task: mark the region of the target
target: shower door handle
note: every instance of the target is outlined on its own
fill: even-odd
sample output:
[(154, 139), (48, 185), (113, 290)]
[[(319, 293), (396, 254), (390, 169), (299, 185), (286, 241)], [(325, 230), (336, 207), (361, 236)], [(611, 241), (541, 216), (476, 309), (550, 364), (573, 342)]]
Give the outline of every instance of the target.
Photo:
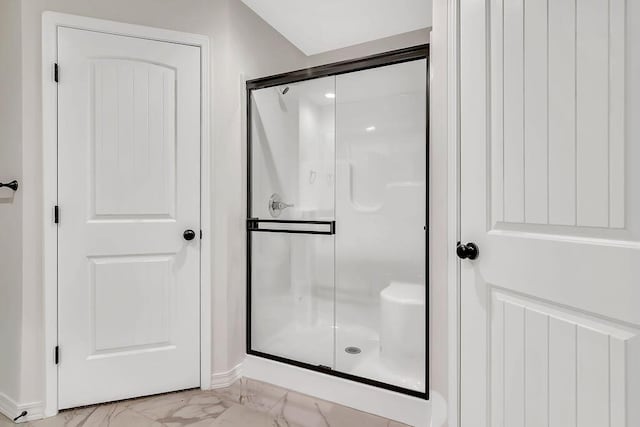
[[(247, 218), (247, 231), (252, 232), (269, 232), (280, 233), (303, 234), (330, 235), (335, 235), (336, 225), (335, 220), (324, 221), (316, 220), (287, 220), (269, 219)], [(264, 223), (265, 227), (259, 225)]]

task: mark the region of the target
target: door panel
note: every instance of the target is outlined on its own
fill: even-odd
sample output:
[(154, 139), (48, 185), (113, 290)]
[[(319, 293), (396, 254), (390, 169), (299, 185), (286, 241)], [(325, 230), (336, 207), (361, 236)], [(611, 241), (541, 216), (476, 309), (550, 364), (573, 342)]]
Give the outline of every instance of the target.
[(199, 386), (199, 240), (185, 241), (181, 235), (185, 229), (200, 230), (200, 51), (194, 47), (66, 28), (61, 28), (58, 33), (60, 77), (58, 90), (59, 126), (58, 156), (60, 221), (58, 230), (59, 248), (59, 343), (61, 355), (59, 370), (59, 407), (64, 408)]
[(95, 107), (93, 128), (94, 140), (92, 147), (95, 172), (92, 191), (94, 196), (94, 214), (96, 218), (130, 217), (138, 215), (174, 218), (176, 207), (176, 169), (175, 113), (176, 77), (174, 69), (141, 61), (114, 59), (95, 59), (90, 61), (91, 83), (90, 89)]
[[(494, 178), (492, 184), (492, 221), (522, 224), (565, 225), (583, 227), (624, 228), (625, 207), (624, 192), (625, 171), (624, 126), (625, 104), (624, 88), (619, 88), (625, 77), (624, 7), (619, 6), (623, 0), (612, 0), (610, 11), (605, 1), (582, 1), (576, 10), (572, 2), (563, 1), (550, 3), (547, 18), (546, 1), (528, 1), (524, 10), (519, 1), (492, 2), (491, 54), (491, 149), (494, 154), (491, 168)], [(522, 42), (524, 27), (527, 43)]]
[[(426, 264), (427, 172), (427, 60), (418, 60), (340, 75), (336, 77), (336, 176), (336, 288), (335, 309), (336, 339), (336, 370), (424, 393), (427, 389), (426, 375), (427, 359), (426, 332), (427, 268)], [(362, 351), (355, 355), (345, 350), (355, 346)]]
[(330, 369), (334, 366), (334, 329), (335, 183), (335, 137), (334, 133), (335, 111), (335, 77), (327, 77), (283, 85), (252, 90), (250, 96), (250, 176), (248, 222), (248, 243), (250, 298), (248, 353), (285, 359)]
[(627, 370), (627, 351), (636, 348), (639, 344), (637, 328), (629, 327), (577, 311), (498, 290), (491, 289), (491, 322), (492, 360), (491, 379), (493, 395), (492, 425), (516, 426), (520, 425), (553, 426), (575, 425), (576, 414), (580, 425), (607, 426), (611, 410), (612, 425), (626, 426), (613, 421), (624, 419), (626, 403), (626, 381), (633, 371)]
[(640, 413), (634, 404), (640, 397), (640, 205), (638, 201), (640, 152), (636, 147), (640, 129), (632, 119), (637, 114), (640, 97), (638, 73), (640, 32), (628, 24), (640, 18), (639, 5), (619, 0), (560, 1), (556, 2), (508, 0), (483, 2), (461, 1), (461, 239), (478, 243), (481, 256), (476, 260), (461, 262), (461, 426), (640, 426)]
[[(96, 354), (103, 354), (117, 352), (123, 349), (168, 345), (170, 341), (170, 319), (177, 313), (170, 313), (172, 296), (175, 291), (171, 273), (173, 256), (154, 255), (146, 256), (97, 257), (90, 258), (92, 279), (91, 288), (94, 324), (93, 333), (94, 350)], [(144, 300), (130, 297), (133, 295), (144, 296)]]

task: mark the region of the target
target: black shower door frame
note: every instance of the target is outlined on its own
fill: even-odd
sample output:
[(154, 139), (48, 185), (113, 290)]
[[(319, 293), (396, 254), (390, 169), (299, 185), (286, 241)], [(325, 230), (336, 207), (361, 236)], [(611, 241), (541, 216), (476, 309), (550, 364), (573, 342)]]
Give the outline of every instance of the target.
[[(246, 81), (247, 183), (246, 253), (246, 354), (252, 355), (317, 372), (428, 400), (429, 396), (429, 246), (429, 224), (428, 220), (429, 204), (429, 71), (429, 44), (425, 44), (355, 59), (250, 80)], [(255, 90), (348, 73), (397, 64), (426, 58), (427, 65), (426, 82), (427, 93), (426, 142), (426, 163), (427, 167), (426, 186), (425, 250), (426, 282), (426, 320), (425, 393), (375, 380), (338, 371), (326, 366), (311, 364), (254, 350), (251, 346), (252, 270), (252, 233), (257, 232), (268, 232), (334, 235), (336, 231), (336, 221), (316, 221), (266, 220), (252, 217), (252, 137), (251, 132), (252, 114), (251, 110), (252, 92)], [(328, 227), (327, 231), (305, 230), (270, 229), (260, 228), (260, 223), (277, 223), (282, 224), (291, 223), (299, 225), (324, 225)]]

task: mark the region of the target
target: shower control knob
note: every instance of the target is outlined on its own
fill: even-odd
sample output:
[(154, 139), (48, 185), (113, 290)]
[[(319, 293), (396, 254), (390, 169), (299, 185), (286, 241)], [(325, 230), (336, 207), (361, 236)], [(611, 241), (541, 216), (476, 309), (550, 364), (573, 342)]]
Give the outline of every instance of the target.
[(186, 229), (183, 234), (183, 238), (188, 241), (192, 240), (194, 239), (196, 235), (194, 231), (190, 229)]
[(282, 202), (280, 194), (275, 193), (271, 195), (269, 201), (268, 210), (273, 218), (278, 218), (283, 210), (289, 208), (293, 207), (295, 205)]
[(473, 260), (477, 258), (479, 254), (479, 250), (477, 245), (472, 242), (465, 244), (458, 242), (456, 250), (457, 256), (461, 259), (466, 259)]

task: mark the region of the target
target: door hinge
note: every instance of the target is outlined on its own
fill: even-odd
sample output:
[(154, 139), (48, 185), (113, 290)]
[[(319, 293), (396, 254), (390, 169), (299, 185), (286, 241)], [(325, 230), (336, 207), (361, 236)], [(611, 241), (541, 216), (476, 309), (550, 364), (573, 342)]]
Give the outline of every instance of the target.
[(203, 232), (204, 231), (200, 230), (200, 239), (204, 238), (203, 237)]
[(59, 224), (59, 209), (58, 205), (55, 205), (54, 208), (54, 222), (55, 224)]
[(54, 63), (54, 80), (57, 84), (59, 81), (59, 67), (57, 63)]
[(60, 357), (59, 346), (56, 346), (54, 350), (54, 361), (57, 366), (59, 363)]

